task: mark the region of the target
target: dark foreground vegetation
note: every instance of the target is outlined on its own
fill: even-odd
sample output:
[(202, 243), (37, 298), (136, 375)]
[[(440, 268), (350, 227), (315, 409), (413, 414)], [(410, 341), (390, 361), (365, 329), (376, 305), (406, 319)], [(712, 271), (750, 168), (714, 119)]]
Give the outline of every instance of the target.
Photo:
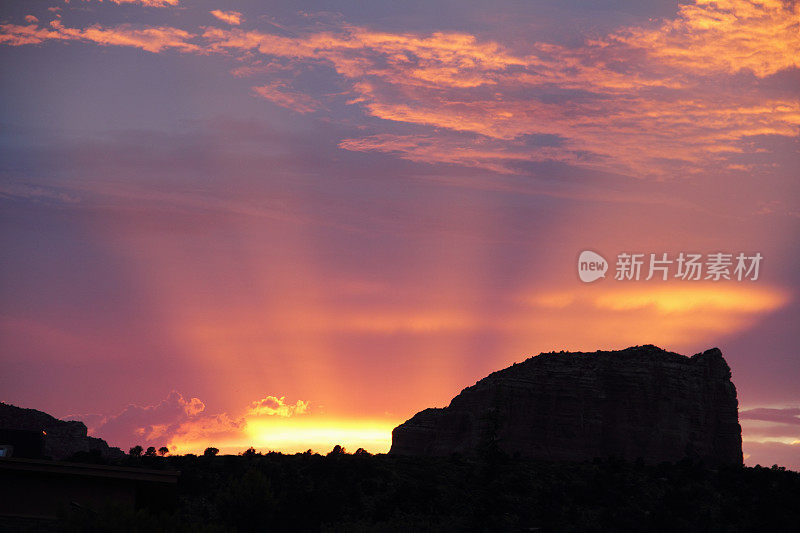
[(612, 459), (581, 463), (551, 463), (496, 456), (481, 459), (451, 458), (418, 458), (344, 453), (338, 448), (326, 456), (308, 453), (294, 455), (246, 453), (236, 456), (215, 455), (213, 450), (202, 456), (126, 456), (118, 465), (180, 470), (177, 501), (171, 511), (122, 512), (113, 508), (99, 513), (73, 513), (60, 523), (64, 531), (337, 531), (346, 532), (373, 531), (554, 531), (726, 531), (797, 531), (800, 526), (800, 474), (780, 468), (712, 468), (688, 461), (672, 464), (651, 465)]

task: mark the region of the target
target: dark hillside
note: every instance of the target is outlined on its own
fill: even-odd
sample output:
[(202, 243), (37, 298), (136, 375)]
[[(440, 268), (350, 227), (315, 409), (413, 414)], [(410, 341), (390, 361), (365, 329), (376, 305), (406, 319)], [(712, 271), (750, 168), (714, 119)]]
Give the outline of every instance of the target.
[(249, 454), (235, 456), (127, 457), (124, 464), (181, 470), (178, 508), (167, 515), (103, 513), (95, 514), (73, 514), (63, 528), (70, 531), (362, 531), (665, 531), (795, 531), (800, 521), (800, 474), (780, 468), (709, 467), (692, 461), (655, 465), (611, 459), (579, 463), (549, 462), (509, 458), (501, 454), (472, 459), (353, 454)]

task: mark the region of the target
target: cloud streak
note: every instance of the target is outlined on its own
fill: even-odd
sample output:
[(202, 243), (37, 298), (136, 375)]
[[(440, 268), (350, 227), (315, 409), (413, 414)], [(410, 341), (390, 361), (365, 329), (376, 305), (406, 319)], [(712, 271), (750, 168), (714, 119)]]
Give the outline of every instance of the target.
[(270, 101), (279, 106), (290, 109), (303, 114), (313, 112), (317, 110), (321, 107), (321, 103), (312, 97), (300, 92), (293, 91), (287, 83), (280, 81), (273, 81), (264, 85), (253, 88), (254, 93), (261, 97)]
[(740, 414), (740, 419), (762, 421), (800, 426), (800, 408), (793, 407), (787, 408), (756, 408), (743, 411)]
[[(339, 23), (334, 29), (286, 36), (255, 30), (207, 27), (195, 34), (175, 27), (93, 26), (84, 29), (66, 27), (57, 19), (47, 27), (7, 24), (0, 26), (0, 43), (17, 46), (54, 40), (91, 42), (101, 45), (129, 46), (156, 53), (166, 51), (231, 54), (242, 63), (235, 72), (258, 74), (261, 62), (286, 61), (282, 68), (265, 71), (266, 80), (253, 87), (253, 94), (303, 114), (325, 109), (336, 97), (330, 91), (313, 94), (296, 84), (297, 75), (303, 70), (332, 68), (346, 87), (347, 105), (356, 106), (387, 124), (413, 125), (418, 131), (400, 134), (385, 131), (340, 141), (341, 149), (391, 154), (414, 162), (454, 164), (504, 173), (525, 173), (526, 163), (552, 161), (640, 177), (660, 177), (702, 173), (712, 169), (733, 172), (753, 172), (759, 165), (738, 163), (741, 156), (765, 150), (755, 139), (771, 136), (794, 138), (800, 126), (800, 104), (796, 94), (764, 95), (759, 80), (798, 67), (800, 6), (775, 0), (704, 0), (680, 7), (675, 19), (658, 21), (646, 27), (627, 27), (572, 47), (534, 41), (524, 51), (462, 32), (394, 33)], [(562, 140), (555, 146), (531, 146), (526, 141), (531, 135), (550, 135)], [(210, 13), (227, 24), (237, 25), (243, 20), (239, 12), (215, 10)]]
[(228, 24), (233, 25), (240, 25), (243, 19), (241, 12), (231, 11), (213, 10), (209, 13), (219, 20)]
[(106, 27), (96, 24), (83, 29), (64, 26), (58, 18), (50, 22), (50, 28), (34, 24), (26, 25), (0, 24), (0, 44), (15, 46), (38, 44), (51, 40), (89, 42), (103, 46), (121, 46), (138, 48), (149, 52), (156, 53), (169, 49), (174, 49), (184, 52), (199, 52), (201, 47), (189, 42), (194, 36), (189, 32), (176, 28), (163, 26), (155, 27), (138, 27), (128, 24)]
[[(140, 5), (146, 7), (173, 7), (179, 5), (179, 0), (106, 0), (110, 3), (113, 3), (119, 5), (131, 4), (135, 4)], [(83, 0), (88, 2), (92, 0), (90, 0)], [(100, 0), (98, 1), (102, 2), (105, 0)]]

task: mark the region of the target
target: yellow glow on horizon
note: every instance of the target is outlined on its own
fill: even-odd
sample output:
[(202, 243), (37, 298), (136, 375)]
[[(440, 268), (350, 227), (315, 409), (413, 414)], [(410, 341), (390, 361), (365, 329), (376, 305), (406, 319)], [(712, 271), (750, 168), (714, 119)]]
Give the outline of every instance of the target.
[(346, 419), (315, 416), (277, 417), (248, 417), (245, 426), (239, 434), (215, 441), (207, 440), (173, 441), (169, 447), (175, 453), (201, 453), (209, 446), (217, 447), (223, 453), (240, 453), (252, 446), (259, 452), (276, 451), (286, 453), (304, 452), (309, 449), (315, 452), (325, 454), (338, 444), (351, 453), (362, 447), (371, 453), (387, 453), (391, 445), (391, 431), (403, 420)]
[(304, 451), (310, 448), (321, 451), (329, 451), (334, 445), (338, 444), (354, 452), (359, 447), (375, 453), (386, 453), (391, 445), (391, 431), (401, 422), (396, 420), (345, 419), (323, 419), (298, 417), (280, 420), (262, 417), (249, 419), (243, 433), (259, 444), (284, 451)]

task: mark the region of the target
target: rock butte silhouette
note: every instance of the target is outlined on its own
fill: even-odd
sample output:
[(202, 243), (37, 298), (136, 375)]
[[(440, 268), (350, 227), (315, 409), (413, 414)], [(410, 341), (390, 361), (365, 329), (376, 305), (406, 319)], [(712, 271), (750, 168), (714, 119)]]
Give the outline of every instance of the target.
[(719, 350), (714, 348), (690, 357), (647, 345), (615, 351), (543, 353), (489, 375), (456, 396), (446, 408), (426, 408), (393, 430), (390, 454), (438, 456), (456, 453), (470, 455), (493, 451), (546, 460), (590, 460), (597, 457), (618, 457), (649, 462), (676, 461), (689, 457), (713, 464), (742, 464), (741, 428), (738, 421), (738, 403), (730, 369)]
[(43, 440), (43, 455), (58, 460), (67, 458), (78, 452), (85, 452), (96, 451), (106, 458), (115, 459), (121, 458), (124, 454), (119, 448), (111, 447), (102, 439), (88, 436), (86, 424), (79, 421), (63, 421), (39, 410), (23, 408), (0, 402), (0, 430), (17, 430), (43, 433), (47, 436)]

